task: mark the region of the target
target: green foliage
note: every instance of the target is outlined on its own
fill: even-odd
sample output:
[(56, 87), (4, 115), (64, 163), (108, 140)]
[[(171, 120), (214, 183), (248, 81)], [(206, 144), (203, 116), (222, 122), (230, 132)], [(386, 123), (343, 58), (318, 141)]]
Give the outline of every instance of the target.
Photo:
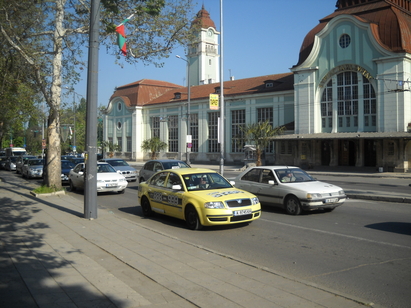
[(241, 135), (237, 139), (244, 144), (249, 143), (253, 144), (256, 149), (257, 163), (256, 161), (257, 166), (261, 166), (261, 156), (264, 151), (269, 145), (277, 135), (281, 134), (284, 130), (284, 127), (279, 127), (273, 128), (269, 121), (267, 119), (265, 122), (261, 122), (245, 125), (240, 127)]
[(168, 146), (166, 142), (161, 141), (159, 137), (152, 137), (154, 138), (147, 139), (143, 141), (141, 146), (142, 150), (147, 152), (151, 152), (151, 159), (156, 159), (156, 154), (161, 151), (166, 149)]
[(50, 187), (43, 185), (39, 187), (38, 187), (32, 191), (37, 194), (42, 194), (53, 193), (55, 192), (64, 190), (64, 188), (57, 188), (54, 186)]

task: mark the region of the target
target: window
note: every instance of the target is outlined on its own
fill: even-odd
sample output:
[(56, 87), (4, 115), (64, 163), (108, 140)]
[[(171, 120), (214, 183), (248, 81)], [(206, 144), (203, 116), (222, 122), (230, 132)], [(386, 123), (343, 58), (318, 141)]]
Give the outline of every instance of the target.
[(127, 151), (126, 149), (127, 152), (131, 152), (132, 150), (132, 141), (131, 137), (126, 137), (127, 146), (126, 144)]
[[(273, 125), (273, 108), (271, 107), (267, 108), (258, 108), (257, 111), (257, 122), (262, 122), (269, 121), (270, 124)], [(266, 153), (274, 153), (274, 141), (273, 141), (266, 147), (265, 152)]]
[(118, 112), (119, 111), (123, 110), (122, 109), (122, 103), (119, 102), (117, 105)]
[(151, 137), (160, 137), (160, 117), (152, 117), (151, 120)]
[(245, 121), (245, 110), (243, 109), (241, 110), (233, 110), (231, 113), (232, 135), (231, 134), (232, 139), (232, 143), (231, 150), (234, 153), (242, 152), (243, 150), (244, 143), (241, 139), (243, 136), (243, 132), (241, 131), (241, 127), (242, 127), (246, 124)]
[(121, 152), (122, 150), (122, 137), (117, 137), (118, 151)]
[(349, 35), (345, 34), (344, 34), (340, 37), (339, 42), (339, 44), (341, 48), (345, 49), (346, 48), (350, 45), (351, 39)]
[(218, 128), (219, 112), (212, 112), (208, 113), (208, 152), (215, 153), (221, 152), (220, 151), (220, 145), (218, 142)]
[(287, 155), (291, 155), (293, 152), (292, 143), (289, 141), (282, 141), (280, 144), (280, 154)]
[(117, 122), (117, 129), (120, 130), (121, 130), (122, 126), (122, 124), (119, 120), (119, 122)]
[(332, 124), (333, 105), (332, 101), (333, 93), (333, 89), (332, 80), (330, 80), (325, 87), (325, 88), (322, 94), (321, 103), (321, 107), (322, 127), (322, 131), (325, 132), (331, 132)]
[(372, 86), (367, 78), (363, 77), (363, 84), (364, 106), (364, 131), (375, 131), (376, 129), (376, 97), (375, 92)]
[(190, 114), (190, 133), (192, 137), (192, 146), (191, 151), (194, 152), (198, 152), (198, 138), (199, 133), (198, 118), (198, 114)]
[(179, 146), (178, 139), (179, 132), (178, 127), (178, 116), (174, 115), (170, 116), (169, 117), (169, 121), (168, 144), (168, 148), (169, 152), (178, 152), (178, 144)]

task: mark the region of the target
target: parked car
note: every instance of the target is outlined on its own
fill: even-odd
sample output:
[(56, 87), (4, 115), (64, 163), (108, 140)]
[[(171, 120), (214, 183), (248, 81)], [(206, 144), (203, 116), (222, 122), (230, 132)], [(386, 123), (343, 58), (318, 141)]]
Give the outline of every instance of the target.
[(16, 169), (16, 163), (18, 156), (9, 156), (6, 161), (5, 166), (5, 170), (11, 171), (15, 171)]
[[(97, 162), (97, 192), (113, 192), (124, 193), (128, 183), (124, 176), (118, 173), (112, 166), (107, 163), (103, 162)], [(84, 189), (85, 182), (84, 179), (85, 172), (86, 170), (85, 163), (80, 163), (75, 166), (73, 170), (72, 168), (69, 173), (69, 183), (71, 191), (75, 191), (77, 189)]]
[(31, 159), (27, 160), (26, 164), (23, 165), (22, 172), (22, 176), (28, 178), (28, 179), (33, 178), (41, 178), (43, 175), (44, 160), (40, 158), (33, 158), (35, 159)]
[(302, 210), (308, 211), (320, 209), (330, 211), (343, 204), (347, 198), (343, 189), (335, 185), (322, 182), (316, 180), (303, 170), (297, 167), (283, 166), (260, 166), (246, 169), (235, 178), (235, 186), (250, 192), (258, 196), (262, 204), (266, 204), (278, 206), (284, 208), (289, 215), (299, 215)]
[(24, 164), (26, 164), (29, 159), (34, 159), (38, 157), (31, 155), (23, 155), (18, 157), (16, 161), (16, 173), (22, 173), (22, 169)]
[(202, 226), (223, 225), (250, 222), (259, 218), (261, 214), (261, 208), (259, 200), (255, 195), (240, 189), (236, 188), (222, 176), (213, 170), (196, 168), (190, 168), (170, 169), (164, 170), (156, 173), (146, 182), (139, 184), (138, 191), (138, 200), (144, 216), (149, 217), (154, 213), (158, 213), (178, 218), (186, 221), (188, 228), (194, 230), (200, 229)]
[(139, 173), (139, 183), (141, 183), (147, 180), (154, 174), (159, 171), (169, 169), (188, 168), (192, 167), (185, 162), (180, 160), (149, 160), (151, 161), (147, 161), (141, 169)]
[(67, 160), (71, 161), (74, 165), (76, 165), (80, 163), (84, 163), (85, 161), (85, 159), (81, 157), (70, 156), (72, 157), (68, 157)]
[(126, 161), (122, 159), (112, 158), (108, 158), (106, 159), (101, 159), (100, 162), (106, 162), (111, 165), (114, 169), (125, 177), (127, 181), (136, 181), (137, 179), (137, 170), (129, 165)]
[(67, 160), (61, 160), (61, 179), (63, 184), (68, 183), (69, 181), (69, 174), (70, 170), (74, 168), (76, 166), (71, 161)]
[(0, 156), (0, 170), (5, 170), (5, 165), (7, 161), (7, 158), (9, 157), (4, 156)]

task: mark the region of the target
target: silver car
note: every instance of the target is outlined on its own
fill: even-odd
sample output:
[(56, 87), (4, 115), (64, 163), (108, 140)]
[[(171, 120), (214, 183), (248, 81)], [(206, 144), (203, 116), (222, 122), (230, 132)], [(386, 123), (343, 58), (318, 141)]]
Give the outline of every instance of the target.
[(316, 180), (303, 170), (297, 167), (283, 166), (260, 166), (246, 169), (235, 178), (235, 187), (245, 190), (257, 195), (262, 204), (274, 205), (284, 208), (289, 215), (298, 215), (304, 210), (314, 210), (321, 209), (327, 211), (331, 211), (344, 203), (346, 199), (346, 195), (343, 189), (337, 186)]
[(36, 158), (37, 159), (31, 159), (27, 160), (26, 164), (23, 165), (22, 170), (22, 176), (28, 178), (28, 179), (33, 178), (41, 178), (43, 175), (43, 171), (44, 161), (45, 160)]
[(127, 181), (136, 181), (137, 179), (137, 170), (129, 165), (126, 161), (122, 159), (112, 158), (108, 158), (106, 159), (102, 159), (98, 161), (102, 162), (106, 162), (112, 166), (117, 172), (121, 174), (125, 177)]
[(34, 159), (38, 157), (31, 155), (21, 155), (20, 157), (19, 155), (16, 161), (16, 173), (22, 173), (23, 165), (26, 164), (29, 159)]
[(151, 161), (147, 161), (141, 169), (139, 173), (139, 182), (141, 183), (146, 181), (154, 174), (159, 171), (169, 169), (188, 168), (192, 167), (185, 162), (180, 160), (149, 160)]

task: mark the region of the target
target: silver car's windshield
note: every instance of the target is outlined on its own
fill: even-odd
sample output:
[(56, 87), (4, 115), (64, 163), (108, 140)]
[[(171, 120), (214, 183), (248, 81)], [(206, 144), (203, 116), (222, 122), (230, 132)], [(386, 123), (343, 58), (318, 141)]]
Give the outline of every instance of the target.
[(188, 191), (194, 191), (214, 189), (227, 188), (232, 188), (232, 185), (223, 177), (218, 173), (199, 173), (195, 174), (191, 174), (183, 175), (184, 183)]
[(298, 168), (288, 168), (284, 169), (279, 169), (275, 170), (275, 172), (280, 182), (285, 183), (300, 182), (304, 182), (315, 181), (315, 179), (313, 178), (308, 174), (304, 171)]

